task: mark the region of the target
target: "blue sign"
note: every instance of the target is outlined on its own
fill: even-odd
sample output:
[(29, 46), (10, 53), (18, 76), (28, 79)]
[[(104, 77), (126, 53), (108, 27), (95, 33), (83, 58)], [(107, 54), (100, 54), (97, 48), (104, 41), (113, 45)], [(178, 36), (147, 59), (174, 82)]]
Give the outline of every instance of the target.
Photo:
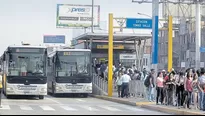
[(139, 19), (135, 18), (127, 18), (126, 21), (126, 28), (130, 28), (141, 29), (152, 29), (152, 19), (141, 19), (137, 18)]
[(205, 47), (200, 47), (200, 52), (205, 52)]
[(45, 35), (44, 38), (43, 43), (58, 43), (65, 44), (65, 36), (63, 35)]

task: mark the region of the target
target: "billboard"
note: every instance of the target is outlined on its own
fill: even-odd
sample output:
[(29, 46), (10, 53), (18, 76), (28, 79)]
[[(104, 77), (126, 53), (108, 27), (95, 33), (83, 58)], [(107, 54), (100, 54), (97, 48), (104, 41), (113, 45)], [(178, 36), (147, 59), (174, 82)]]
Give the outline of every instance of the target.
[(44, 43), (56, 43), (65, 44), (65, 36), (63, 35), (44, 35), (43, 42)]
[[(92, 23), (92, 5), (81, 5), (63, 4), (57, 4), (57, 11), (56, 24), (57, 28), (61, 28), (76, 27), (91, 27)], [(99, 26), (100, 16), (100, 7), (99, 5), (95, 5), (94, 8), (93, 16), (94, 18), (93, 22), (95, 27), (97, 27)]]

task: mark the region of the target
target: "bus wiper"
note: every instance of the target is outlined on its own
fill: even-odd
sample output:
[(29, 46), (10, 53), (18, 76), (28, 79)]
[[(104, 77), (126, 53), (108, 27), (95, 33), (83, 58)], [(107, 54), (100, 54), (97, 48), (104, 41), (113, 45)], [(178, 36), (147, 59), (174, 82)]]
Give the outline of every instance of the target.
[(32, 73), (35, 77), (36, 78), (41, 79), (39, 80), (44, 80), (38, 76), (40, 75), (36, 75), (38, 74), (44, 74), (41, 72), (36, 72), (38, 73), (34, 72), (36, 73)]
[(76, 61), (75, 63), (76, 69), (76, 73), (78, 73), (78, 66)]

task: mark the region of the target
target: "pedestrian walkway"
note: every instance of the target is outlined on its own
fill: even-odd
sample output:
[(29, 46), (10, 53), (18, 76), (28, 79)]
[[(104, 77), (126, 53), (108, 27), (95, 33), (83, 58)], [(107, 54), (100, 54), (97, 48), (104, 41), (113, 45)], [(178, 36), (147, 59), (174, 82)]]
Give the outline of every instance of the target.
[(8, 111), (12, 110), (12, 111), (16, 110), (17, 111), (48, 111), (63, 111), (61, 110), (74, 112), (83, 111), (87, 111), (104, 112), (108, 111), (115, 112), (141, 112), (145, 111), (143, 109), (128, 107), (123, 105), (119, 106), (115, 105), (108, 105), (110, 106), (104, 105), (50, 105), (52, 104), (48, 105), (8, 105), (4, 104), (3, 104), (1, 109), (0, 107), (0, 112), (4, 110)]
[(118, 97), (118, 96), (117, 92), (113, 92), (113, 96), (112, 97), (117, 99), (131, 102), (137, 103), (140, 104), (138, 103), (149, 104), (153, 104), (156, 102), (149, 102), (147, 99), (138, 97), (133, 97), (131, 96), (127, 98), (126, 97), (122, 98)]
[(205, 112), (198, 110), (183, 109), (185, 108), (178, 109), (177, 107), (172, 106), (160, 105), (156, 105), (156, 103), (154, 102), (150, 102), (147, 100), (143, 98), (132, 97), (126, 98), (121, 98), (117, 97), (117, 94), (115, 93), (113, 93), (113, 97), (104, 96), (100, 96), (94, 95), (93, 96), (97, 98), (106, 100), (115, 102), (129, 105), (136, 106), (152, 110), (162, 112), (173, 114), (182, 115), (205, 115)]

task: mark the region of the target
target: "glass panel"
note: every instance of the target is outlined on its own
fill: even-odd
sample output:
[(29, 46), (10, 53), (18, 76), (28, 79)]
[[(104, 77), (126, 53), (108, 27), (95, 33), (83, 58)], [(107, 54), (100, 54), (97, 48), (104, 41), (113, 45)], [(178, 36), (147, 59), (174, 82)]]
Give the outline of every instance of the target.
[(32, 76), (41, 75), (45, 75), (45, 55), (43, 54), (35, 54), (27, 53), (29, 54), (25, 53), (11, 53), (10, 55), (9, 66), (8, 71), (9, 69), (9, 74), (7, 75), (14, 76)]
[(71, 76), (75, 74), (84, 73), (88, 73), (89, 71), (90, 58), (89, 54), (83, 55), (70, 55), (74, 52), (70, 53), (66, 53), (66, 55), (64, 52), (64, 56), (62, 55), (57, 55), (56, 60), (56, 70), (57, 76)]

